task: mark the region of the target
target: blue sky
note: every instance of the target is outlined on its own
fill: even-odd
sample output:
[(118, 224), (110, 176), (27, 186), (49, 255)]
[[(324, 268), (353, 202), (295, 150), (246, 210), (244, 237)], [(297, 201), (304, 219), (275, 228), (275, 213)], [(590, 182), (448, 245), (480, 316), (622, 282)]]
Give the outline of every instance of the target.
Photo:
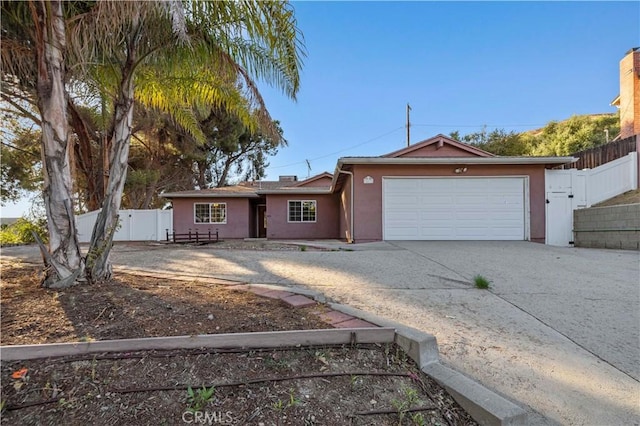
[(640, 2), (293, 2), (308, 53), (302, 73), (302, 84), (296, 103), (270, 89), (262, 89), (272, 116), (281, 121), (289, 146), (270, 159), (267, 179), (277, 179), (278, 175), (291, 174), (306, 177), (308, 172), (305, 160), (310, 160), (312, 175), (325, 171), (333, 172), (338, 156), (381, 155), (406, 146), (406, 103), (411, 104), (411, 142), (415, 143), (437, 134), (458, 130), (463, 134), (481, 130), (482, 126), (520, 131), (541, 127), (551, 120), (561, 120), (576, 114), (615, 112), (609, 103), (619, 92), (619, 61), (630, 48), (640, 45)]
[[(562, 120), (574, 114), (615, 112), (609, 103), (619, 92), (619, 61), (630, 48), (640, 45), (640, 2), (293, 2), (308, 54), (302, 73), (302, 83), (297, 102), (262, 84), (261, 88), (272, 116), (280, 121), (290, 145), (271, 158), (266, 179), (277, 179), (279, 175), (308, 176), (306, 160), (311, 162), (311, 175), (334, 169), (338, 156), (380, 155), (404, 147), (406, 143), (406, 104), (411, 103), (411, 142), (415, 143), (437, 134), (458, 130), (463, 134), (481, 130), (482, 126), (520, 131), (541, 127), (551, 120)], [(6, 206), (0, 212), (1, 216), (20, 216), (29, 206), (24, 201), (18, 207)]]

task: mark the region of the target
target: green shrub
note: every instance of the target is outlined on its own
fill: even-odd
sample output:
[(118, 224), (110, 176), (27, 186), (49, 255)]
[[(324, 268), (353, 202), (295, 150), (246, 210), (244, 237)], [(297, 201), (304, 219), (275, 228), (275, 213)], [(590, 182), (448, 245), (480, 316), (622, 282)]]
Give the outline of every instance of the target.
[(12, 224), (0, 230), (0, 245), (15, 244), (25, 244), (34, 243), (35, 241), (32, 231), (38, 234), (43, 241), (47, 241), (46, 219), (36, 219), (30, 220), (26, 218), (22, 217)]

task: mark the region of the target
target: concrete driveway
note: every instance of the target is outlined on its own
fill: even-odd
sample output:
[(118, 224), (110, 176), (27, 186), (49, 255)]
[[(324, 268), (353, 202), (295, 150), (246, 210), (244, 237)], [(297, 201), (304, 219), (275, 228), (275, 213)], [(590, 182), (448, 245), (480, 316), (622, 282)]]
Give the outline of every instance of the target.
[[(116, 265), (226, 278), (247, 282), (302, 286), (323, 292), (327, 297), (431, 333), (437, 337), (442, 361), (493, 389), (528, 406), (535, 424), (609, 425), (640, 424), (640, 277), (638, 252), (588, 249), (559, 248), (524, 242), (397, 242), (349, 245), (355, 251), (258, 251), (218, 250), (214, 247), (182, 248), (117, 246), (113, 253)], [(479, 273), (493, 282), (491, 291), (479, 290), (472, 286), (471, 277)]]

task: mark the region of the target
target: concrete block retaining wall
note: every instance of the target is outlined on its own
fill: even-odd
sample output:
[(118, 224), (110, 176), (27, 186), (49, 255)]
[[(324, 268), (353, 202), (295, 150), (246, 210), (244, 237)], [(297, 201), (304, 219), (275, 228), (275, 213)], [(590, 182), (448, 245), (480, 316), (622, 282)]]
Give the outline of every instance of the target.
[(574, 210), (574, 223), (575, 247), (581, 247), (621, 249), (640, 250), (640, 203), (614, 206), (598, 207)]

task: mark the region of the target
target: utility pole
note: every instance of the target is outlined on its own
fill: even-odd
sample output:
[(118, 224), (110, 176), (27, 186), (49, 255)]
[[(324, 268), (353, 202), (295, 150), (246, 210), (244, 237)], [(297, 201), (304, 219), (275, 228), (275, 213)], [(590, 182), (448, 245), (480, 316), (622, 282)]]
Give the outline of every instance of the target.
[(406, 116), (406, 120), (407, 140), (407, 147), (411, 146), (410, 145), (410, 114), (411, 108), (409, 104), (410, 103), (407, 103)]

